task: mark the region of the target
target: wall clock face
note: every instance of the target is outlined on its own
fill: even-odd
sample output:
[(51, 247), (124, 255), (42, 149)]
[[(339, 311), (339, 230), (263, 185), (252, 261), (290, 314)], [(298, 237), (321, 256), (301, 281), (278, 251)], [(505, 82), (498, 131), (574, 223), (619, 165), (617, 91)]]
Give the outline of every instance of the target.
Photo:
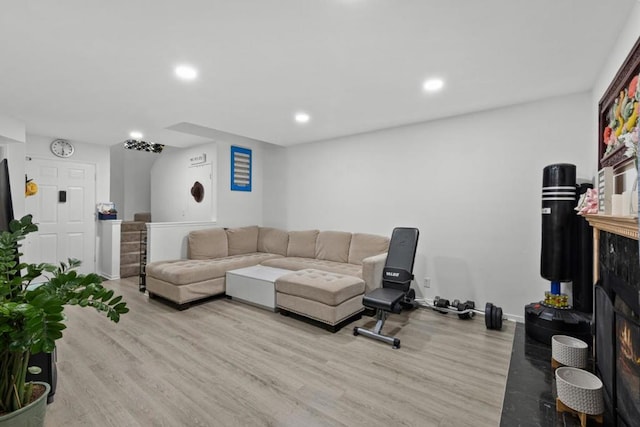
[(50, 148), (52, 153), (56, 156), (66, 158), (71, 156), (74, 152), (74, 146), (68, 141), (60, 139), (52, 141)]

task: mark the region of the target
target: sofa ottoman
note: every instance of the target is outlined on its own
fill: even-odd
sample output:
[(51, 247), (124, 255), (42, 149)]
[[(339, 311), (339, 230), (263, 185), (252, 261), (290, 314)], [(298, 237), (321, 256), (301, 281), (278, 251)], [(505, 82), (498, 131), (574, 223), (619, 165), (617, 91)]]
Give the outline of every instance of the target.
[(364, 309), (362, 299), (365, 289), (365, 282), (360, 278), (352, 276), (313, 269), (305, 269), (289, 273), (277, 279), (275, 283), (276, 295), (276, 304), (282, 314), (290, 312), (319, 321), (326, 325), (326, 329), (335, 332), (349, 319), (359, 317)]

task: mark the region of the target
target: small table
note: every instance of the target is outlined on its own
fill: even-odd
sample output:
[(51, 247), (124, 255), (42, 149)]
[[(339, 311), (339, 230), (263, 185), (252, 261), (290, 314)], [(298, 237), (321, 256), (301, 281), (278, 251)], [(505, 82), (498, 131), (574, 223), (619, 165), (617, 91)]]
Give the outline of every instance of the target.
[(291, 272), (290, 270), (270, 267), (259, 265), (227, 271), (226, 276), (226, 295), (232, 299), (237, 300), (274, 311), (277, 311), (275, 299), (275, 281), (280, 277)]

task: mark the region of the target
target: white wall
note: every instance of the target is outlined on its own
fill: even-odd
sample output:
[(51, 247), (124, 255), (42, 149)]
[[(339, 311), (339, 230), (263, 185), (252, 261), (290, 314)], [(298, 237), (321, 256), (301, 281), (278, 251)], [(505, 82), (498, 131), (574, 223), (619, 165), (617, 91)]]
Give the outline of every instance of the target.
[(24, 214), (24, 160), (26, 132), (25, 131), (25, 124), (8, 116), (0, 115), (0, 159), (6, 158), (8, 162), (11, 190), (13, 209), (15, 218), (21, 218)]
[(142, 152), (123, 149), (125, 162), (124, 203), (124, 220), (133, 220), (135, 213), (151, 212), (150, 180), (151, 176), (151, 170), (154, 163), (159, 157), (158, 153)]
[[(170, 147), (166, 147), (156, 160), (151, 169), (151, 213), (153, 222), (211, 221), (216, 221), (217, 194), (215, 169), (217, 162), (217, 150), (215, 142), (193, 147), (181, 149)], [(211, 209), (205, 213), (195, 213), (189, 209), (193, 199), (189, 191), (194, 182), (189, 178), (191, 164), (190, 159), (203, 154), (206, 156), (206, 162), (212, 166), (213, 176), (209, 178), (208, 182), (202, 182), (205, 187), (205, 202), (211, 202)]]
[(284, 174), (287, 160), (285, 147), (268, 144), (264, 144), (262, 154), (264, 168), (263, 173), (264, 188), (263, 191), (263, 204), (262, 208), (263, 218), (263, 226), (269, 226), (283, 229), (287, 229), (288, 222), (286, 208), (287, 184), (287, 180)]
[[(125, 204), (125, 176), (124, 151), (121, 144), (117, 144), (110, 147), (110, 195), (108, 200), (104, 200), (104, 202), (113, 202), (118, 213), (118, 219), (125, 219), (125, 212), (124, 208)], [(146, 192), (150, 194), (150, 188), (148, 188)], [(148, 173), (150, 177), (151, 172), (149, 169)]]
[(26, 135), (26, 127), (24, 123), (16, 119), (12, 118), (8, 116), (0, 115), (0, 143), (24, 143)]
[(25, 144), (21, 143), (8, 143), (4, 148), (4, 156), (7, 158), (8, 162), (12, 200), (14, 214), (14, 218), (19, 219), (25, 214), (25, 197), (24, 193), (25, 187), (25, 181), (24, 177), (25, 171)]
[(125, 149), (120, 143), (110, 147), (111, 163), (111, 172), (110, 201), (114, 202), (118, 211), (118, 218), (129, 221), (134, 219), (134, 213), (151, 212), (151, 168), (160, 155), (156, 153)]
[(426, 297), (438, 295), (452, 299), (472, 299), (483, 305), (487, 300), (503, 307), (506, 313), (522, 316), (524, 304), (542, 299), (550, 284), (540, 277), (541, 192), (542, 170), (546, 165), (563, 162), (576, 164), (579, 178), (592, 179), (593, 152), (584, 144), (591, 139), (591, 97), (588, 92), (442, 120), (327, 141), (293, 146), (284, 151), (280, 178), (271, 170), (271, 182), (287, 182), (284, 214), (265, 210), (265, 224), (276, 223), (282, 215), (289, 230), (315, 228), (323, 230), (341, 230), (389, 235), (395, 226), (416, 226), (421, 234), (414, 272), (420, 283), (426, 275), (432, 279)]

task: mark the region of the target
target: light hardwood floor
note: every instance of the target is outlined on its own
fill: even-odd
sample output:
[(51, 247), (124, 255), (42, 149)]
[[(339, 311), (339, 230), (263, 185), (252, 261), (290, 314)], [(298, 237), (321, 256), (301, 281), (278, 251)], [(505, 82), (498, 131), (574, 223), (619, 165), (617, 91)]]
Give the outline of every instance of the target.
[(58, 342), (58, 382), (55, 400), (48, 408), (45, 425), (49, 427), (70, 426), (452, 426), (499, 426), (500, 417), (515, 324), (505, 321), (503, 331), (487, 331), (481, 315), (469, 321), (423, 309), (389, 317), (383, 331), (401, 337), (402, 348), (395, 350), (383, 343), (352, 334), (353, 325), (373, 326), (375, 318), (365, 317), (334, 334), (299, 320), (223, 298), (210, 301), (181, 312), (137, 292), (137, 278), (104, 283), (125, 296), (131, 310), (118, 324), (113, 324), (92, 310), (69, 307), (65, 310), (68, 320), (64, 338)]

